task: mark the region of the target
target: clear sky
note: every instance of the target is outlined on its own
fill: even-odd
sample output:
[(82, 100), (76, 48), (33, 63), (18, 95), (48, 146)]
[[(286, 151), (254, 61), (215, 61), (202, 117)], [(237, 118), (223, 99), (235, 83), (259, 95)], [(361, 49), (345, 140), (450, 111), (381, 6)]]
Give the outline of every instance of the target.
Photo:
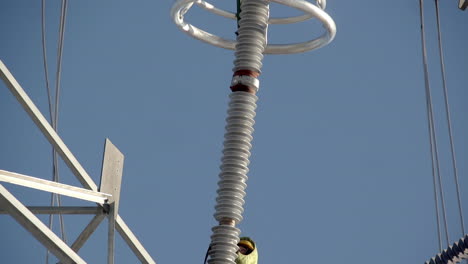
[[(244, 217), (240, 227), (245, 235), (252, 236), (258, 243), (261, 264), (346, 262), (351, 263), (410, 264), (421, 263), (438, 253), (422, 67), (418, 0), (366, 1), (329, 0), (326, 10), (337, 23), (337, 35), (333, 43), (322, 49), (299, 55), (270, 55), (265, 57), (259, 97)], [(119, 213), (158, 263), (202, 263), (210, 239), (211, 229), (216, 223), (213, 217), (233, 57), (233, 52), (210, 46), (189, 37), (178, 30), (168, 15), (173, 1), (69, 1), (64, 48), (59, 134), (95, 181), (99, 182), (104, 139), (108, 137), (126, 155)], [(3, 1), (0, 5), (0, 57), (45, 115), (48, 109), (42, 58), (40, 26), (40, 1)], [(468, 66), (468, 11), (457, 10), (458, 0), (440, 2), (449, 93), (464, 209), (468, 211), (468, 170), (467, 70)], [(0, 169), (51, 179), (51, 161), (50, 146), (4, 85), (0, 83)], [(441, 81), (437, 53), (434, 1), (425, 1), (425, 9), (431, 79), (451, 241), (461, 237), (443, 108)], [(3, 263), (44, 263), (45, 251), (42, 245), (10, 217), (2, 215), (0, 219), (0, 252)], [(316, 21), (302, 25), (270, 26), (270, 43), (293, 42), (307, 39), (322, 30)], [(236, 22), (214, 16), (195, 6), (186, 19), (199, 26), (227, 37), (234, 37)], [(47, 45), (51, 80), (54, 80), (60, 1), (47, 1)], [(89, 263), (106, 263), (106, 225), (104, 221), (79, 254)], [(25, 205), (49, 205), (49, 194), (4, 184)], [(68, 240), (72, 242), (92, 217), (66, 217), (65, 224)], [(117, 235), (116, 263), (139, 263), (129, 249)], [(79, 186), (78, 182), (62, 162), (60, 169), (62, 182)], [(272, 16), (297, 14), (288, 9), (272, 6)], [(234, 11), (234, 1), (218, 1), (212, 3)], [(64, 205), (93, 205), (65, 198)], [(56, 217), (53, 230), (58, 231)]]

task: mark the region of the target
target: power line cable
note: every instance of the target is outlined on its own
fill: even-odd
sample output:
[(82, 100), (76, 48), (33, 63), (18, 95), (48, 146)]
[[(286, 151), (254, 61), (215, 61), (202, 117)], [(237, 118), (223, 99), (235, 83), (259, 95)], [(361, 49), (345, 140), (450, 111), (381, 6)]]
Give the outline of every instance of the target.
[[(57, 65), (55, 95), (55, 106), (53, 127), (57, 132), (58, 128), (59, 107), (60, 97), (60, 91), (62, 63), (63, 48), (65, 27), (66, 17), (67, 12), (68, 0), (62, 0), (61, 11), (59, 31), (59, 36), (57, 56)], [(54, 165), (55, 163), (54, 177), (58, 183), (59, 180), (59, 176), (58, 157), (57, 152), (54, 152)], [(67, 241), (63, 219), (63, 215), (59, 214), (60, 220), (60, 227), (62, 238), (65, 242)], [(61, 204), (61, 196), (57, 194), (58, 203), (60, 207)]]
[[(419, 0), (420, 8), (421, 39), (422, 45), (422, 54), (424, 74), (425, 89), (426, 103), (426, 107), (428, 123), (429, 139), (431, 159), (434, 190), (435, 207), (436, 211), (437, 233), (439, 248), (440, 251), (442, 251), (442, 246), (441, 229), (440, 224), (438, 203), (437, 190), (437, 177), (440, 184), (440, 173), (438, 163), (437, 147), (436, 142), (436, 138), (434, 126), (434, 121), (432, 111), (432, 101), (430, 89), (429, 74), (428, 69), (427, 56), (425, 35), (424, 22), (424, 7), (423, 0)], [(441, 191), (440, 193), (443, 194), (442, 186), (438, 185)], [(446, 238), (448, 242), (448, 232), (446, 232)], [(446, 218), (445, 218), (445, 226), (447, 231)], [(445, 206), (443, 206), (443, 210), (445, 211)]]
[[(49, 83), (49, 78), (47, 58), (46, 32), (45, 13), (46, 0), (41, 0), (41, 33), (42, 43), (43, 63), (45, 78), (47, 94), (48, 98), (49, 114), (51, 123), (53, 122), (54, 116), (52, 104), (52, 95)], [(53, 216), (51, 213), (49, 216), (49, 222), (48, 226), (50, 230), (53, 225)], [(50, 203), (52, 207), (54, 203), (55, 194), (51, 194), (51, 199)], [(49, 255), (50, 253), (48, 249), (46, 252), (46, 264), (48, 263)], [(55, 161), (55, 159), (55, 151), (52, 147), (52, 156)], [(53, 175), (55, 170), (55, 162), (54, 162), (52, 167)]]
[(55, 89), (56, 87), (55, 93), (56, 91), (55, 98), (55, 116), (54, 120), (55, 128), (56, 130), (58, 127), (58, 117), (59, 117), (58, 113), (60, 97), (60, 90), (62, 65), (63, 47), (65, 27), (66, 16), (67, 12), (68, 0), (62, 0), (62, 4), (60, 21), (59, 30), (59, 36), (57, 54), (57, 65), (56, 78)]
[(43, 64), (45, 75), (45, 79), (48, 98), (48, 102), (50, 119), (51, 121), (53, 119), (52, 106), (52, 101), (51, 92), (49, 84), (49, 78), (47, 62), (46, 40), (46, 34), (45, 13), (45, 4), (46, 0), (42, 0), (41, 3), (41, 30), (42, 44), (43, 60)]
[(432, 140), (431, 148), (434, 148), (432, 153), (434, 156), (436, 173), (438, 181), (439, 189), (439, 193), (441, 201), (442, 211), (442, 215), (444, 224), (446, 243), (447, 241), (447, 247), (450, 245), (447, 216), (446, 211), (444, 195), (443, 187), (440, 170), (440, 164), (438, 150), (436, 135), (434, 118), (433, 113), (432, 96), (429, 88), (427, 91), (427, 99), (429, 108), (428, 108), (430, 119), (430, 126), (432, 131), (431, 136), (431, 142)]
[(462, 234), (463, 236), (465, 233), (464, 222), (464, 218), (461, 200), (460, 188), (459, 183), (458, 172), (456, 162), (456, 158), (454, 144), (450, 111), (450, 107), (448, 97), (448, 91), (447, 87), (445, 65), (444, 60), (441, 29), (439, 5), (438, 0), (435, 0), (436, 18), (437, 23), (438, 41), (439, 52), (440, 64), (442, 79), (444, 98), (445, 110), (446, 114), (447, 126), (449, 134), (449, 139), (451, 152), (452, 164), (454, 175), (458, 205), (461, 226)]
[[(45, 10), (46, 5), (45, 0), (42, 0), (41, 9), (41, 26), (43, 53), (43, 58), (44, 68), (48, 98), (49, 111), (51, 123), (54, 130), (57, 131), (58, 125), (58, 113), (60, 98), (60, 86), (61, 74), (62, 60), (64, 37), (66, 17), (68, 1), (66, 0), (62, 0), (59, 27), (59, 34), (57, 52), (57, 64), (55, 88), (55, 103), (53, 108), (52, 105), (52, 95), (50, 87), (49, 77), (47, 63), (46, 33)], [(59, 176), (58, 157), (57, 153), (53, 148), (52, 152), (53, 156), (53, 180), (59, 183)], [(66, 243), (66, 236), (64, 224), (63, 215), (59, 213), (60, 223), (60, 229), (62, 238)], [(54, 206), (54, 198), (55, 198), (58, 206), (61, 206), (61, 195), (51, 194), (51, 206)], [(49, 228), (52, 228), (53, 224), (53, 219), (52, 215), (49, 215)], [(49, 263), (49, 251), (46, 252), (46, 263)]]
[[(440, 216), (438, 204), (437, 185), (436, 175), (434, 163), (434, 159), (432, 141), (432, 133), (431, 126), (428, 121), (428, 126), (430, 141), (431, 160), (432, 166), (433, 186), (434, 201), (436, 214), (437, 235), (438, 239), (439, 251), (442, 251), (442, 243), (441, 232), (440, 221), (439, 214)], [(428, 115), (428, 120), (430, 120), (429, 117)]]

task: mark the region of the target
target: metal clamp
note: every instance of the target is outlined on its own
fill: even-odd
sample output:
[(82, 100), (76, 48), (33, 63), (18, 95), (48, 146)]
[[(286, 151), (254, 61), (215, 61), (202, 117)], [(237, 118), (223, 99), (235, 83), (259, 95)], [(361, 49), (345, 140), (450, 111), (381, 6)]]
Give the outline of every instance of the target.
[(236, 85), (240, 84), (255, 88), (255, 91), (258, 92), (260, 84), (259, 80), (256, 78), (251, 76), (245, 75), (234, 75), (231, 82), (231, 87)]

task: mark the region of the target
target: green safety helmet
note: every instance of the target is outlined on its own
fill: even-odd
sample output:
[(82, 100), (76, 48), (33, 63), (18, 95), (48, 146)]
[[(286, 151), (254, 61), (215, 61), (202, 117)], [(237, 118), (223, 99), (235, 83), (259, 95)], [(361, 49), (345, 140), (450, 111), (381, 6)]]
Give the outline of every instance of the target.
[(239, 252), (238, 251), (238, 256), (236, 260), (236, 264), (257, 264), (258, 262), (258, 253), (257, 248), (255, 243), (251, 238), (247, 237), (241, 237), (239, 242), (238, 245), (243, 247), (249, 249), (249, 253), (245, 255)]

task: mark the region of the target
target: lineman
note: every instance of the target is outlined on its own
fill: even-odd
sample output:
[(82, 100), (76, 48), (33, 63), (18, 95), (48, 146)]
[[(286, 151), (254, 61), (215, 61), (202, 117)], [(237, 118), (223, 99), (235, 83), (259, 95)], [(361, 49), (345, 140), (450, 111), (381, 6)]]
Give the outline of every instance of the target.
[[(257, 264), (258, 262), (258, 253), (255, 242), (250, 238), (248, 237), (241, 237), (239, 242), (238, 245), (239, 249), (237, 253), (236, 264)], [(206, 264), (208, 259), (209, 253), (211, 246), (210, 246), (207, 251), (205, 257), (205, 259), (203, 263)]]

